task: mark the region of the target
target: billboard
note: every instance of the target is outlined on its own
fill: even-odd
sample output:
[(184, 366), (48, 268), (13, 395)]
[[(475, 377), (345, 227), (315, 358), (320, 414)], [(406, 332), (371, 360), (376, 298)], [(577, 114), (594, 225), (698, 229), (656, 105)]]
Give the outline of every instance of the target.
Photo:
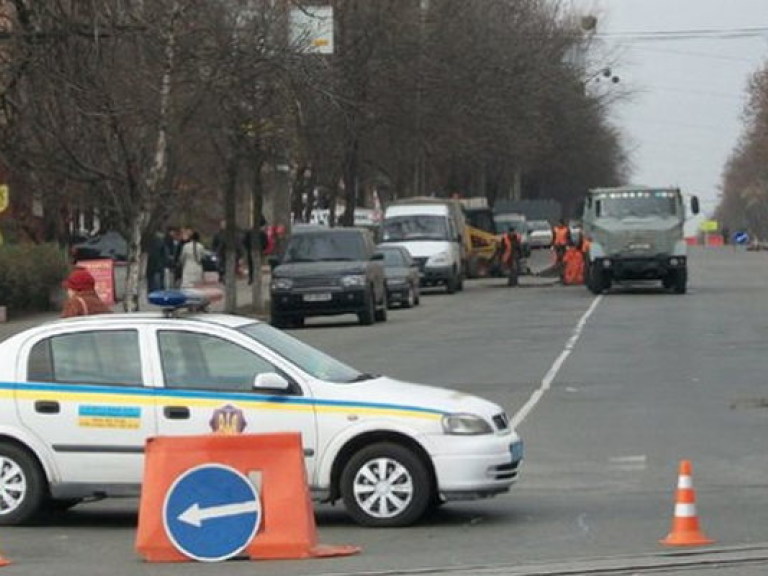
[(329, 6), (309, 6), (302, 8), (294, 8), (291, 12), (291, 43), (301, 47), (306, 53), (323, 54), (334, 54), (334, 37), (333, 8)]

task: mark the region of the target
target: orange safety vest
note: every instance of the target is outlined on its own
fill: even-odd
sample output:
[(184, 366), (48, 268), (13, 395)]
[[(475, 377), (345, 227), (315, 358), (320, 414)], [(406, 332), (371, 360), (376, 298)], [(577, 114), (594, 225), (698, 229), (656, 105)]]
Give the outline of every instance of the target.
[(565, 226), (556, 226), (554, 229), (554, 245), (559, 246), (567, 245), (568, 241), (569, 229)]

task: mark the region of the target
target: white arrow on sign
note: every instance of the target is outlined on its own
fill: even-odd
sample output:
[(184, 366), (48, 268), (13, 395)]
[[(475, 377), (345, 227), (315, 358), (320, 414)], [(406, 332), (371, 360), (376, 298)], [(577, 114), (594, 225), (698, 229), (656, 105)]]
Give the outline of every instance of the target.
[(199, 528), (205, 520), (256, 512), (260, 511), (260, 506), (258, 501), (253, 500), (251, 501), (215, 506), (203, 509), (196, 503), (192, 505), (186, 510), (178, 516), (178, 520)]

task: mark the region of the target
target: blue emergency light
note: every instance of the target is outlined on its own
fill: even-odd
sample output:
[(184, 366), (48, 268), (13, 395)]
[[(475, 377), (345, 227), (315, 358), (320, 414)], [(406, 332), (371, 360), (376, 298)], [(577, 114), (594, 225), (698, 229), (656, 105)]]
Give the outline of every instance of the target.
[(209, 298), (204, 292), (194, 289), (181, 289), (179, 290), (164, 290), (154, 291), (148, 294), (148, 302), (153, 305), (162, 307), (166, 313), (174, 312), (180, 309), (188, 309), (191, 311), (204, 311), (211, 302)]

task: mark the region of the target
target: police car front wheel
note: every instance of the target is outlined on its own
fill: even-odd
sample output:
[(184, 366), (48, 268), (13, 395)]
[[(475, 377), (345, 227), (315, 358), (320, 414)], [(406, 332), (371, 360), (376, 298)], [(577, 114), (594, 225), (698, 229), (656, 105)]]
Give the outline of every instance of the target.
[(24, 449), (12, 444), (1, 443), (0, 448), (0, 525), (14, 525), (21, 524), (32, 518), (42, 506), (46, 493), (44, 476), (36, 460)]
[(358, 524), (375, 527), (395, 527), (411, 525), (424, 515), (433, 499), (434, 491), (428, 470), (422, 459), (406, 447), (391, 443), (377, 443), (360, 450), (350, 459), (341, 476), (341, 494), (348, 513)]

